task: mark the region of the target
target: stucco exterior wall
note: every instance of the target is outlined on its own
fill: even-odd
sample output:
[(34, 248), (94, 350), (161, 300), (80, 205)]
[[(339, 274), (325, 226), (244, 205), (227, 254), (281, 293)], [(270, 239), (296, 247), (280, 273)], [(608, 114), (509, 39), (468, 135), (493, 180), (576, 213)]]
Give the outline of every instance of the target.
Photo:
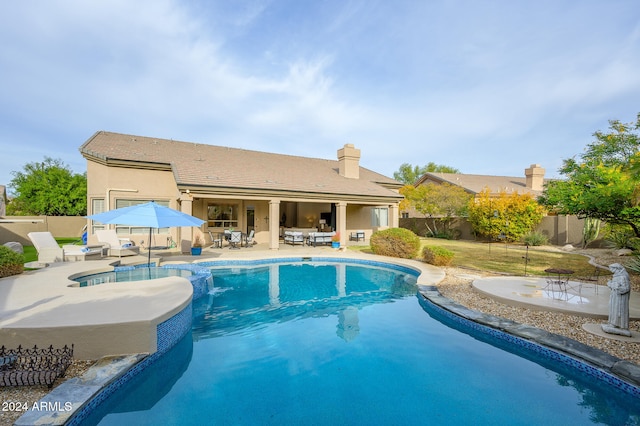
[(30, 232), (51, 232), (54, 237), (76, 237), (80, 239), (82, 235), (82, 231), (87, 222), (85, 218), (78, 216), (2, 216), (0, 219), (20, 221), (13, 223), (0, 223), (0, 245), (12, 241), (18, 242), (24, 245), (32, 245), (27, 235)]
[[(121, 198), (155, 201), (166, 200), (170, 201), (170, 208), (178, 209), (178, 199), (180, 195), (171, 171), (155, 170), (146, 170), (116, 167), (109, 167), (93, 162), (87, 162), (87, 194), (89, 202), (95, 198), (101, 198), (106, 200), (110, 209), (115, 207), (115, 200)], [(93, 214), (90, 203), (88, 206), (89, 214)]]
[(366, 229), (371, 229), (371, 207), (367, 206), (356, 205), (350, 204), (352, 205), (347, 205), (347, 221), (346, 225), (347, 229), (357, 230)]
[[(180, 210), (178, 199), (180, 195), (171, 171), (126, 168), (120, 167), (107, 167), (101, 164), (87, 161), (87, 179), (88, 215), (93, 214), (93, 199), (104, 199), (105, 211), (116, 208), (116, 199), (128, 199), (150, 201), (169, 201), (169, 207)], [(168, 233), (154, 234), (150, 243), (147, 235), (134, 234), (121, 236), (131, 238), (136, 245), (147, 244), (154, 246), (166, 246), (169, 236), (178, 243), (181, 238), (179, 228), (171, 228)], [(88, 240), (90, 244), (96, 243), (97, 239), (90, 228)]]

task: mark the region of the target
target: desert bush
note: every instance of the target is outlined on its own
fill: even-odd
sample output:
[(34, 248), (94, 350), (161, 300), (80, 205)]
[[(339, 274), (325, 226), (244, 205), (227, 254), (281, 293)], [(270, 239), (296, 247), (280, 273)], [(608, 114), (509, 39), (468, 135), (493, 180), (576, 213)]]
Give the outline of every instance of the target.
[(604, 239), (608, 247), (614, 249), (633, 249), (633, 244), (632, 240), (634, 239), (635, 235), (633, 231), (629, 226), (621, 225), (614, 225), (608, 224), (605, 228), (604, 235)]
[(425, 246), (422, 251), (422, 257), (425, 262), (437, 266), (446, 266), (450, 265), (454, 256), (454, 252), (444, 248), (437, 246)]
[(16, 252), (5, 246), (0, 245), (0, 278), (15, 275), (21, 274), (24, 269), (24, 256)]
[(636, 254), (635, 253), (629, 261), (628, 261), (626, 265), (625, 265), (627, 269), (637, 274), (640, 274), (640, 255)]
[(548, 243), (548, 239), (545, 235), (540, 232), (536, 231), (532, 232), (531, 232), (524, 236), (523, 241), (524, 243), (529, 245), (532, 246), (536, 246), (547, 245)]
[(402, 228), (391, 228), (384, 230), (374, 232), (370, 240), (370, 245), (373, 252), (378, 255), (411, 259), (416, 256), (420, 247), (420, 240), (418, 236), (410, 230)]
[(639, 252), (640, 254), (640, 238), (633, 236), (635, 237), (631, 237), (628, 242), (629, 248), (633, 250), (635, 252)]

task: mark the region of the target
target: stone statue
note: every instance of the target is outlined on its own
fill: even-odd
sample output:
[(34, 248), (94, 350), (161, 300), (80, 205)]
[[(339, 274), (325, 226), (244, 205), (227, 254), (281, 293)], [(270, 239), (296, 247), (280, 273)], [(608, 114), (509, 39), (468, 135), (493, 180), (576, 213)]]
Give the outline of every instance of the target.
[(607, 283), (610, 289), (609, 314), (608, 324), (602, 326), (602, 330), (607, 333), (631, 337), (631, 333), (629, 330), (629, 310), (630, 288), (630, 279), (628, 274), (623, 265), (616, 263), (609, 265), (609, 269), (613, 272), (613, 278)]

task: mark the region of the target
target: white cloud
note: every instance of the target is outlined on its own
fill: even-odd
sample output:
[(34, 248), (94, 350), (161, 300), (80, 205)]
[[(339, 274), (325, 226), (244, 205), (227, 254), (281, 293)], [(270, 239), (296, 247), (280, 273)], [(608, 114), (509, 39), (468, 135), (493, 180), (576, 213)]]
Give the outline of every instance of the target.
[[(98, 129), (332, 158), (343, 144), (351, 141), (363, 149), (363, 163), (389, 175), (402, 163), (441, 162), (468, 171), (487, 168), (498, 174), (514, 173), (534, 161), (546, 166), (581, 150), (588, 141), (583, 138), (606, 125), (606, 120), (635, 118), (640, 91), (639, 24), (626, 11), (635, 10), (633, 2), (620, 1), (616, 12), (596, 3), (548, 2), (525, 5), (514, 3), (379, 1), (276, 2), (256, 0), (243, 2), (147, 0), (37, 2), (28, 1), (0, 4), (0, 37), (11, 42), (1, 45), (0, 148), (6, 149), (17, 139), (33, 146), (25, 154), (34, 160), (53, 143), (69, 163), (83, 165), (76, 149)], [(0, 159), (0, 169), (16, 170), (5, 158)], [(534, 160), (533, 145), (544, 155)]]

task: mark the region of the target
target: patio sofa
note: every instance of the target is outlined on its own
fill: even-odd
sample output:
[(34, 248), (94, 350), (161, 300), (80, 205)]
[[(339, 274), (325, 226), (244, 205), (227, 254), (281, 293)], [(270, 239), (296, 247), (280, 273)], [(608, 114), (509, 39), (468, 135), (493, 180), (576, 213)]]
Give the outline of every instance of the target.
[(289, 231), (290, 232), (301, 232), (305, 238), (307, 237), (310, 232), (315, 232), (319, 230), (316, 228), (309, 228), (287, 227), (280, 227), (280, 229), (279, 234), (282, 239), (284, 236), (285, 232)]
[(311, 232), (308, 236), (307, 244), (311, 246), (311, 245), (315, 246), (320, 245), (331, 245), (332, 241), (332, 238), (335, 234), (335, 232)]
[(285, 231), (284, 236), (284, 243), (293, 245), (298, 244), (304, 245), (304, 236), (302, 232), (298, 231)]

